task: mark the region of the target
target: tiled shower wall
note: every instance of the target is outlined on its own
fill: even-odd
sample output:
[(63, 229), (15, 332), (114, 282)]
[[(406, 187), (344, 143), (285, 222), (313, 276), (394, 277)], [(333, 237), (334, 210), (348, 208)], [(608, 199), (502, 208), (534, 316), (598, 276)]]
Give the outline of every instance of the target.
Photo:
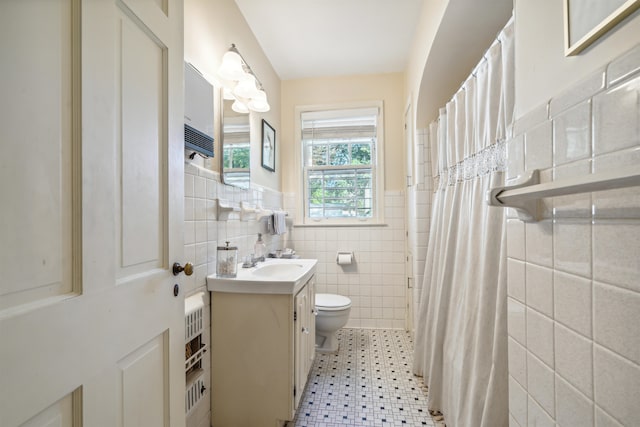
[[(429, 129), (419, 129), (416, 134), (416, 179), (413, 185), (409, 187), (407, 204), (409, 209), (408, 244), (413, 255), (412, 276), (413, 299), (412, 316), (416, 318), (420, 302), (420, 296), (423, 284), (425, 263), (426, 259), (429, 235), (433, 190), (432, 170), (430, 158), (429, 141)], [(412, 326), (415, 330), (415, 319)]]
[[(318, 258), (316, 280), (318, 293), (336, 293), (349, 297), (352, 301), (352, 307), (347, 327), (380, 328), (405, 328), (406, 286), (405, 261), (405, 206), (404, 193), (400, 191), (385, 191), (385, 226), (333, 227), (294, 226), (289, 236), (291, 240), (288, 244), (303, 258)], [(354, 251), (355, 263), (348, 265), (337, 265), (336, 258), (338, 251)], [(294, 220), (297, 214), (295, 194), (285, 194), (285, 207)]]
[[(509, 390), (510, 426), (640, 426), (640, 253), (640, 191), (638, 187), (545, 199), (544, 219), (536, 224), (518, 221), (513, 210), (508, 213), (508, 278)], [(514, 126), (514, 138), (508, 145), (508, 179), (512, 181), (526, 170), (541, 169), (543, 182), (619, 169), (640, 164), (640, 46), (520, 119)]]
[[(184, 293), (186, 297), (198, 292), (204, 292), (208, 295), (206, 287), (206, 275), (216, 273), (216, 249), (218, 245), (224, 245), (224, 241), (229, 241), (231, 246), (238, 246), (240, 258), (252, 253), (258, 232), (262, 232), (268, 252), (284, 247), (287, 234), (280, 236), (270, 236), (265, 231), (266, 226), (264, 221), (249, 220), (240, 222), (238, 213), (231, 214), (228, 220), (217, 221), (217, 199), (223, 199), (235, 203), (246, 202), (259, 205), (266, 209), (282, 209), (282, 194), (271, 190), (253, 187), (249, 190), (243, 190), (225, 185), (220, 182), (219, 174), (187, 162), (185, 166), (184, 241), (184, 262), (191, 261), (194, 266), (194, 275), (184, 278)], [(201, 400), (187, 419), (187, 427), (210, 427), (210, 401), (208, 397)], [(203, 334), (206, 345), (210, 345), (210, 304), (205, 307), (206, 330)], [(210, 390), (210, 358), (204, 358), (204, 364), (206, 387)]]

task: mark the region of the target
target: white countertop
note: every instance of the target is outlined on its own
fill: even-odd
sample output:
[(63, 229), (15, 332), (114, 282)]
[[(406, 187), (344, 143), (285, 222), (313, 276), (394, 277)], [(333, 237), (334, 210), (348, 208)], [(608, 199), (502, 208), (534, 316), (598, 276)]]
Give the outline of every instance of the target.
[[(260, 262), (253, 268), (242, 268), (241, 264), (238, 265), (236, 278), (225, 278), (212, 274), (207, 277), (207, 287), (210, 292), (265, 294), (286, 294), (295, 295), (314, 274), (317, 263), (317, 259), (296, 259), (268, 258), (264, 262)], [(290, 264), (292, 267), (284, 267), (280, 272), (277, 265)]]

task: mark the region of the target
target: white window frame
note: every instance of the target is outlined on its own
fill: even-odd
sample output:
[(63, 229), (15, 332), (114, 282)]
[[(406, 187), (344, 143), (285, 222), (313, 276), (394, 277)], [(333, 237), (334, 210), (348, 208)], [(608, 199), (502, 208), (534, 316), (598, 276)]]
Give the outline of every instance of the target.
[[(299, 213), (296, 217), (296, 226), (366, 226), (385, 225), (384, 218), (384, 118), (383, 101), (366, 101), (349, 103), (299, 106), (295, 108), (295, 142), (296, 177), (298, 181), (296, 200), (296, 204)], [(304, 166), (304, 154), (302, 144), (302, 130), (301, 119), (302, 113), (335, 110), (359, 109), (357, 108), (377, 108), (378, 113), (376, 131), (375, 159), (371, 160), (375, 178), (373, 183), (375, 188), (373, 199), (373, 213), (371, 217), (365, 218), (351, 217), (329, 218), (312, 218), (308, 216), (306, 199), (308, 188), (306, 184), (306, 176)]]

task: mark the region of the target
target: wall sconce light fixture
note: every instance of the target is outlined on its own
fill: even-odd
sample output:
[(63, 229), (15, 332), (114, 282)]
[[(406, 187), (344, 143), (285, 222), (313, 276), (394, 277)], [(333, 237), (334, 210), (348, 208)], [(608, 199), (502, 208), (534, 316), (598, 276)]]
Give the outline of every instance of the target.
[(267, 96), (261, 83), (253, 72), (250, 67), (241, 55), (233, 43), (228, 51), (224, 54), (222, 63), (218, 70), (218, 75), (223, 81), (224, 88), (223, 97), (226, 99), (235, 99), (232, 109), (239, 113), (248, 113), (249, 111), (266, 112), (271, 109), (267, 101)]

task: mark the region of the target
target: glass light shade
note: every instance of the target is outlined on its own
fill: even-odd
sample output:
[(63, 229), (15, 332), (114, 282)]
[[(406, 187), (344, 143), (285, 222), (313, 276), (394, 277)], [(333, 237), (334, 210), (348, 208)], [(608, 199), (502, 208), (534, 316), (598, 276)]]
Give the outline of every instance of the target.
[(236, 99), (235, 96), (234, 96), (231, 88), (225, 86), (223, 90), (223, 99), (228, 100), (232, 100)]
[(255, 101), (253, 100), (249, 102), (249, 108), (254, 111), (259, 112), (266, 112), (270, 111), (270, 105), (265, 101)]
[(250, 112), (249, 108), (243, 103), (237, 100), (231, 105), (232, 110), (240, 114), (246, 114)]
[(242, 59), (239, 54), (232, 51), (229, 51), (224, 54), (221, 66), (218, 70), (218, 75), (223, 79), (236, 81), (241, 79), (245, 74), (242, 63)]
[(255, 97), (258, 93), (258, 89), (256, 85), (256, 81), (254, 76), (250, 74), (246, 74), (246, 77), (239, 81), (237, 86), (234, 88), (233, 93), (238, 96), (244, 98), (250, 99)]
[(247, 106), (251, 110), (258, 112), (266, 112), (270, 110), (270, 107), (268, 103), (266, 94), (263, 90), (259, 90), (256, 96), (249, 101)]

